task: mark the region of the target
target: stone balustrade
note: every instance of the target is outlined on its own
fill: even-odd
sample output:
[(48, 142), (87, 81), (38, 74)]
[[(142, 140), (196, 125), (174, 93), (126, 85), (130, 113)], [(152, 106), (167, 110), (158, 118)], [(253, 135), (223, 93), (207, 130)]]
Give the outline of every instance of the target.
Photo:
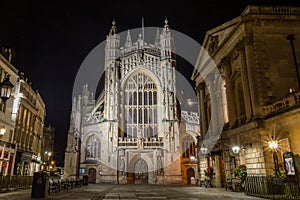
[(143, 143), (142, 147), (143, 146), (145, 148), (158, 148), (163, 146), (163, 140), (162, 136), (161, 138), (152, 137), (150, 138), (129, 138), (127, 137), (121, 138), (122, 137), (118, 138), (118, 145), (130, 148), (138, 148), (139, 144), (139, 143)]
[(291, 93), (286, 97), (269, 105), (265, 106), (262, 107), (263, 112), (265, 116), (267, 116), (275, 114), (280, 112), (284, 112), (286, 110), (290, 109), (290, 108), (300, 104), (300, 91)]

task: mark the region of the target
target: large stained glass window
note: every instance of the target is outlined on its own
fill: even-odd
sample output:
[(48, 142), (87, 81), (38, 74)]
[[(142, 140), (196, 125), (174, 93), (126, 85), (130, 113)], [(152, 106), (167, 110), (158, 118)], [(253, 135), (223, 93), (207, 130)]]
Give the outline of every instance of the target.
[(144, 138), (157, 137), (157, 89), (156, 85), (151, 78), (143, 73), (137, 73), (137, 74), (129, 78), (125, 86), (124, 95), (125, 93), (124, 103), (124, 107), (125, 129), (127, 137), (136, 138)]
[(91, 136), (88, 140), (86, 144), (86, 158), (99, 159), (100, 159), (100, 143), (97, 137), (93, 136)]

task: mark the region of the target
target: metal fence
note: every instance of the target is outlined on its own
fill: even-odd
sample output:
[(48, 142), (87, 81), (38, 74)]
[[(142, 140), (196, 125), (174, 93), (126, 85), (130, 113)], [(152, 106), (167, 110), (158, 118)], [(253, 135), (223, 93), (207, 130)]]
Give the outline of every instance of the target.
[(300, 200), (300, 181), (298, 177), (290, 177), (283, 179), (278, 178), (274, 177), (262, 176), (247, 176), (245, 183), (245, 193), (246, 195), (259, 197), (273, 199), (281, 199), (279, 200), (288, 199), (298, 199)]
[(31, 187), (33, 179), (33, 176), (1, 176), (0, 179), (0, 192), (2, 192), (14, 190), (23, 188), (27, 188)]

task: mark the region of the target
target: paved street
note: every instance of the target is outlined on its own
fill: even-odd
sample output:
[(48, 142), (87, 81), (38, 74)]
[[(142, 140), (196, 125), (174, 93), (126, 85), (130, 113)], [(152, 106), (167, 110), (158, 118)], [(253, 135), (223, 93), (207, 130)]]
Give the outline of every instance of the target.
[[(166, 199), (183, 200), (194, 200), (199, 199), (203, 200), (214, 199), (250, 199), (248, 200), (261, 199), (243, 195), (245, 193), (240, 193), (227, 191), (223, 188), (208, 188), (188, 186), (179, 186), (145, 185), (113, 185), (95, 184), (91, 184), (80, 188), (75, 188), (68, 191), (62, 191), (59, 193), (52, 193), (48, 196), (48, 200), (55, 199), (71, 200), (72, 199), (95, 200), (111, 200), (115, 199), (138, 200), (162, 200)], [(0, 193), (0, 200), (26, 200), (31, 199), (31, 189), (25, 189), (9, 193)]]

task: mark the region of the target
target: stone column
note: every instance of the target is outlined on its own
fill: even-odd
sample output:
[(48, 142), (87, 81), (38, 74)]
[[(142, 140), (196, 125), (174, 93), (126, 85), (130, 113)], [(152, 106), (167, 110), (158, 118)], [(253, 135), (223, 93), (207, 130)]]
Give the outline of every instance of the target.
[(236, 47), (237, 50), (239, 54), (239, 59), (241, 66), (241, 75), (242, 81), (243, 93), (245, 106), (246, 118), (248, 122), (252, 117), (252, 106), (250, 93), (248, 76), (247, 69), (245, 53), (245, 51), (243, 43), (239, 42)]
[(230, 127), (234, 126), (236, 122), (236, 108), (235, 97), (234, 93), (233, 88), (230, 77), (231, 73), (231, 69), (230, 58), (228, 57), (226, 57), (222, 59), (223, 64), (222, 65), (224, 71), (226, 86), (226, 95), (227, 97), (228, 107), (229, 121)]
[(247, 74), (249, 83), (250, 97), (252, 108), (252, 114), (254, 117), (258, 116), (259, 112), (257, 108), (258, 104), (257, 100), (258, 100), (259, 97), (254, 93), (259, 89), (257, 87), (255, 78), (259, 78), (257, 77), (255, 77), (255, 67), (256, 67), (254, 62), (255, 56), (254, 58), (253, 41), (253, 36), (252, 34), (250, 35), (246, 35), (244, 39), (245, 59), (246, 66), (247, 70)]
[(205, 97), (205, 83), (203, 82), (204, 83), (200, 83), (199, 87), (198, 87), (200, 91), (199, 93), (200, 95), (200, 101), (199, 99), (200, 103), (201, 123), (201, 129), (202, 137), (204, 137), (206, 132), (207, 132), (208, 125), (207, 124), (207, 112), (206, 114), (207, 109), (204, 101)]
[[(212, 135), (215, 136), (214, 132), (215, 133), (218, 127), (218, 116), (219, 118), (218, 111), (218, 105), (219, 107), (218, 100), (218, 88), (216, 87), (216, 83), (217, 81), (214, 73), (211, 73), (207, 75), (207, 87), (210, 93), (211, 114), (210, 119), (207, 118), (207, 122), (211, 125), (210, 130), (212, 131)], [(212, 139), (214, 139), (213, 137)]]

